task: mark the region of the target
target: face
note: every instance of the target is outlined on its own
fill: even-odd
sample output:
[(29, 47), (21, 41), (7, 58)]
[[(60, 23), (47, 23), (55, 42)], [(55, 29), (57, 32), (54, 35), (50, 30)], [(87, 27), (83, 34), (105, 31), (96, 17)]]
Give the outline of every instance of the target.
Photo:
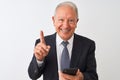
[(74, 33), (75, 29), (77, 25), (78, 20), (76, 16), (77, 16), (74, 9), (72, 7), (68, 6), (63, 6), (59, 7), (56, 11), (56, 12), (55, 16), (52, 17), (53, 23), (55, 27), (56, 31), (60, 37), (64, 40), (67, 40), (71, 38), (71, 37)]

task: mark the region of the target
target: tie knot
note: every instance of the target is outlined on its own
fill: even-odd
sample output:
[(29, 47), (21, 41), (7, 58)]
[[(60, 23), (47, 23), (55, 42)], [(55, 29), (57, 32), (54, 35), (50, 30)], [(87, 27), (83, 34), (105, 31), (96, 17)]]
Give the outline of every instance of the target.
[(62, 44), (65, 48), (69, 42), (67, 41), (63, 41)]

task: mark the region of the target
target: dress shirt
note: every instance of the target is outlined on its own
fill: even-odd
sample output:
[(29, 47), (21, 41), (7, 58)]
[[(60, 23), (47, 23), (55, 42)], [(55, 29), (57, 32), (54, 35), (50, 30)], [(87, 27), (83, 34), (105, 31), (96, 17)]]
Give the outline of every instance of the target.
[[(60, 65), (61, 57), (64, 46), (61, 44), (63, 41), (57, 33), (56, 38), (56, 44), (57, 56), (58, 66), (58, 70), (60, 70)], [(69, 44), (68, 43), (67, 48), (69, 53), (69, 57), (71, 60), (72, 51), (73, 43), (74, 35), (72, 35), (72, 37), (68, 40)]]

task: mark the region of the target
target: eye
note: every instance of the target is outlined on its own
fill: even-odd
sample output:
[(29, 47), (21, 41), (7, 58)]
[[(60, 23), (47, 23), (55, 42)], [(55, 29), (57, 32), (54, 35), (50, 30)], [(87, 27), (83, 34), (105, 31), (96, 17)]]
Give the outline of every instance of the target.
[(63, 19), (58, 19), (59, 22), (63, 22), (65, 20)]
[(72, 19), (70, 19), (69, 22), (74, 22), (74, 20)]
[(75, 23), (75, 20), (74, 19), (69, 19), (69, 23), (73, 23), (71, 24)]

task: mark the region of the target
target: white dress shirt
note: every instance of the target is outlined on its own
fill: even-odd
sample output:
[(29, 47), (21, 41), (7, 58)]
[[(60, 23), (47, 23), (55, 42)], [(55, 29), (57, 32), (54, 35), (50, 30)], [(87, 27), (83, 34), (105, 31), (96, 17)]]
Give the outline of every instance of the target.
[[(57, 56), (58, 66), (58, 70), (60, 70), (60, 65), (61, 57), (64, 46), (61, 44), (63, 40), (61, 38), (57, 33), (56, 36), (56, 46)], [(69, 44), (67, 46), (69, 54), (69, 57), (71, 61), (72, 50), (73, 44), (74, 35), (68, 40)]]

